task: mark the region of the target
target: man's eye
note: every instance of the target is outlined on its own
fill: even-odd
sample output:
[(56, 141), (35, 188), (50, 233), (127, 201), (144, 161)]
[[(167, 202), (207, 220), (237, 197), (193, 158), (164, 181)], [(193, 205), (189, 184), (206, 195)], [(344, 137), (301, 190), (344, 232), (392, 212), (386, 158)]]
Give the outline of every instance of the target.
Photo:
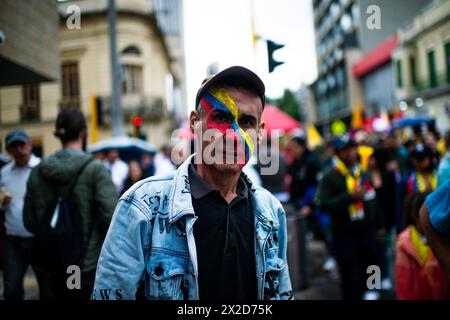
[(215, 121), (218, 122), (225, 122), (227, 121), (227, 117), (225, 115), (221, 114), (217, 114), (215, 117)]
[(239, 121), (240, 125), (240, 126), (245, 127), (252, 127), (253, 125), (253, 121), (250, 119), (248, 118), (244, 118)]

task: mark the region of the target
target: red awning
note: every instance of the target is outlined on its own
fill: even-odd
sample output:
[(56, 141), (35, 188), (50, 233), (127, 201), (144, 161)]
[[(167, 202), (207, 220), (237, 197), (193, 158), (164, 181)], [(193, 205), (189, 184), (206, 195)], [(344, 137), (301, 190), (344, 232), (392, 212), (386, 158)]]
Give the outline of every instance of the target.
[(359, 78), (363, 76), (381, 66), (391, 60), (391, 55), (393, 51), (397, 45), (397, 39), (396, 35), (393, 35), (384, 42), (379, 45), (363, 56), (364, 57), (353, 65), (353, 73), (355, 77)]
[(286, 133), (301, 127), (299, 122), (283, 111), (276, 107), (272, 105), (266, 104), (263, 112), (262, 117), (265, 123), (265, 128), (269, 132), (274, 129), (279, 129)]

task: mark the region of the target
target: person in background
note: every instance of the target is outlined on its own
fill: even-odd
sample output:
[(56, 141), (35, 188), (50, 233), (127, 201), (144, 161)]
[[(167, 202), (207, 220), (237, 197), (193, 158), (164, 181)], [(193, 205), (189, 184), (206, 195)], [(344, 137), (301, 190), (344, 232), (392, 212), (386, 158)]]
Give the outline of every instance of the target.
[(107, 152), (106, 158), (103, 162), (106, 168), (107, 168), (111, 175), (112, 180), (116, 188), (118, 195), (122, 191), (124, 182), (128, 175), (128, 166), (126, 162), (122, 161), (119, 157), (119, 151), (116, 149), (109, 149)]
[(444, 271), (447, 277), (447, 280), (450, 281), (450, 180), (448, 180), (426, 198), (425, 202), (420, 211), (420, 224), (424, 233), (428, 239), (429, 245)]
[(14, 129), (7, 134), (5, 138), (6, 151), (11, 155), (13, 161), (3, 167), (0, 172), (0, 187), (3, 191), (3, 200), (0, 206), (4, 208), (5, 216), (5, 228), (6, 232), (4, 260), (4, 296), (5, 300), (22, 300), (24, 297), (23, 279), (28, 268), (31, 265), (36, 275), (40, 288), (41, 298), (45, 294), (43, 288), (42, 273), (39, 272), (33, 259), (33, 241), (34, 235), (25, 228), (23, 220), (23, 208), (27, 182), (31, 172), (34, 167), (39, 164), (40, 159), (33, 155), (31, 141), (27, 133), (20, 129)]
[(172, 173), (176, 168), (172, 161), (171, 156), (173, 146), (169, 144), (165, 144), (161, 149), (161, 152), (157, 153), (154, 159), (155, 173), (155, 175), (166, 175)]
[(418, 192), (415, 192), (408, 195), (405, 202), (405, 209), (406, 219), (405, 224), (409, 226), (399, 235), (397, 243), (395, 267), (396, 281), (396, 290), (397, 298), (401, 300), (450, 299), (450, 287), (444, 273), (429, 246), (419, 219), (419, 211), (425, 200), (426, 194)]
[(319, 164), (314, 154), (308, 149), (305, 138), (301, 137), (293, 137), (288, 143), (288, 148), (293, 160), (288, 170), (289, 174), (291, 175), (290, 194), (290, 201), (305, 215), (309, 215), (311, 212), (312, 198), (308, 201), (304, 201), (307, 194), (313, 194), (313, 189), (317, 188), (317, 177), (319, 170)]
[[(38, 266), (46, 275), (46, 288), (50, 289), (45, 299), (63, 299), (88, 300), (92, 291), (97, 263), (103, 241), (105, 237), (117, 200), (114, 184), (104, 165), (98, 160), (93, 160), (92, 156), (85, 153), (87, 137), (87, 125), (83, 113), (77, 108), (63, 108), (59, 113), (56, 120), (54, 134), (62, 142), (62, 149), (44, 160), (37, 166), (33, 170), (28, 181), (23, 220), (26, 229), (30, 232), (35, 232), (40, 229), (48, 214), (48, 208), (57, 201), (58, 197), (67, 194), (72, 184), (76, 181), (72, 191), (71, 198), (81, 217), (83, 240), (83, 255), (80, 267), (81, 273), (81, 290), (67, 290), (67, 270), (61, 270), (57, 267), (57, 262), (48, 260), (46, 256), (48, 251), (41, 247), (36, 253), (40, 259)], [(76, 177), (82, 167), (82, 172)]]
[(392, 284), (389, 271), (391, 263), (390, 263), (389, 259), (392, 247), (394, 242), (391, 233), (395, 224), (396, 215), (395, 180), (395, 176), (391, 171), (385, 170), (386, 148), (376, 148), (369, 160), (369, 171), (368, 175), (371, 183), (375, 191), (377, 204), (382, 223), (383, 223), (376, 236), (376, 243), (381, 272), (381, 286), (383, 290), (388, 290), (392, 289)]
[(424, 137), (424, 145), (430, 148), (432, 156), (432, 164), (434, 169), (438, 169), (437, 168), (440, 162), (441, 156), (437, 149), (437, 142), (439, 139), (437, 133), (433, 132), (428, 132)]
[(428, 193), (433, 191), (437, 185), (437, 177), (435, 173), (433, 162), (433, 155), (432, 150), (428, 147), (421, 144), (417, 144), (414, 150), (411, 154), (411, 158), (414, 165), (415, 169), (411, 174), (407, 182), (407, 193), (410, 194), (414, 192)]
[(450, 129), (446, 134), (444, 139), (446, 148), (446, 152), (442, 158), (438, 167), (437, 174), (438, 186), (440, 186), (447, 182), (450, 178)]
[(128, 165), (129, 167), (129, 174), (127, 178), (124, 183), (124, 186), (121, 192), (121, 196), (124, 193), (132, 186), (137, 182), (145, 178), (143, 169), (139, 162), (133, 160), (131, 161), (130, 161)]
[[(5, 197), (10, 194), (9, 193), (5, 188), (0, 187), (0, 270), (3, 270), (4, 248), (6, 233), (5, 235), (4, 220), (4, 213), (5, 215), (4, 208), (2, 207), (2, 203), (3, 205)], [(9, 158), (4, 155), (0, 153), (0, 169), (4, 166), (10, 161)]]
[(143, 176), (146, 177), (150, 177), (154, 175), (155, 173), (154, 157), (153, 156), (151, 153), (146, 152), (142, 154), (141, 159), (141, 166), (143, 170)]
[(316, 202), (320, 209), (331, 214), (331, 226), (334, 248), (334, 254), (340, 271), (343, 300), (377, 299), (379, 295), (375, 292), (366, 293), (367, 267), (371, 265), (379, 265), (375, 242), (376, 231), (381, 225), (379, 213), (376, 204), (375, 192), (367, 179), (363, 178), (358, 160), (356, 144), (347, 133), (342, 136), (335, 138), (333, 142), (336, 156), (333, 160), (333, 167), (326, 171), (320, 182), (316, 198)]
[[(261, 143), (261, 153), (266, 159), (259, 158), (257, 162), (256, 167), (260, 175), (263, 187), (273, 194), (281, 203), (287, 203), (289, 199), (289, 193), (287, 192), (286, 177), (288, 170), (288, 162), (284, 153), (280, 148), (279, 143), (279, 139), (271, 138), (273, 139), (268, 138)], [(265, 174), (264, 171), (276, 165), (276, 160), (278, 163), (278, 170), (276, 170), (275, 174)], [(262, 160), (268, 161), (268, 163), (262, 163)]]
[(98, 152), (93, 152), (92, 154), (94, 158), (99, 160), (103, 162), (104, 161), (106, 156), (105, 153), (106, 152), (100, 151), (96, 151)]

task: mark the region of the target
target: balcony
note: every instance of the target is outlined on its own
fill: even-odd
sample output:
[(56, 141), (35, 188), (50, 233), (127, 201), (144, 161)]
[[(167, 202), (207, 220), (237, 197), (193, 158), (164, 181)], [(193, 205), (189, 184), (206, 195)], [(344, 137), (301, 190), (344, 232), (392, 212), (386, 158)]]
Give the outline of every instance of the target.
[[(133, 116), (139, 115), (144, 120), (156, 122), (162, 120), (167, 114), (165, 105), (163, 99), (158, 97), (142, 96), (132, 95), (134, 96), (123, 95), (121, 99), (121, 107), (124, 121), (128, 121), (132, 119)], [(110, 126), (112, 122), (112, 100), (111, 96), (98, 97), (100, 103), (99, 110), (102, 114), (103, 124), (106, 126)]]
[(417, 96), (421, 96), (423, 98), (432, 98), (440, 95), (444, 93), (450, 92), (450, 75), (446, 73), (442, 74), (438, 74), (434, 79), (419, 79), (411, 88), (410, 93), (408, 98), (413, 98)]

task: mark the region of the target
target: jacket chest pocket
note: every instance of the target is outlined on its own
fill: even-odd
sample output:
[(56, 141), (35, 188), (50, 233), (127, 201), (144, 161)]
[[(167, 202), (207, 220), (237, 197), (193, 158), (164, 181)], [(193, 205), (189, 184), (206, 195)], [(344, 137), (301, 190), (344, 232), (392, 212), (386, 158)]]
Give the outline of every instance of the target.
[(151, 252), (146, 267), (148, 277), (146, 282), (146, 298), (153, 300), (180, 300), (184, 299), (186, 294), (185, 285), (185, 281), (188, 263), (188, 256), (178, 255), (162, 252)]

